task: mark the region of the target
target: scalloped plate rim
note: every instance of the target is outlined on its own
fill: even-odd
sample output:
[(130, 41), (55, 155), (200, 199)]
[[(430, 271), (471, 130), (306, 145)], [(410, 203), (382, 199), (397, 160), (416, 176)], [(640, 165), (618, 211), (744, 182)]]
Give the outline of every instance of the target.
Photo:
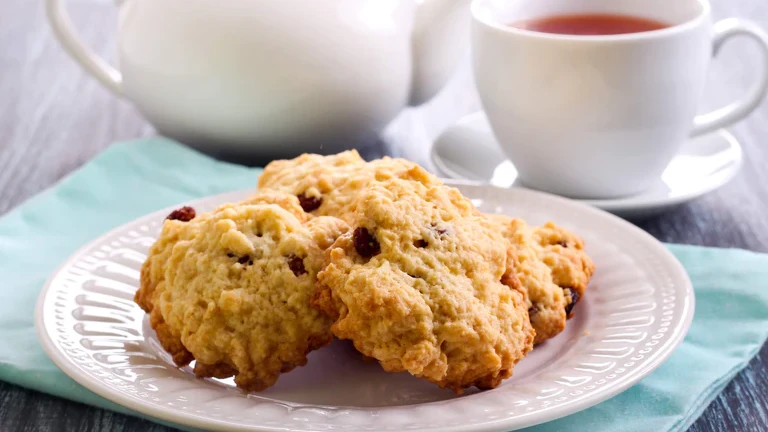
[[(548, 422), (576, 413), (608, 400), (635, 385), (661, 365), (683, 341), (692, 323), (695, 307), (695, 298), (692, 284), (683, 266), (663, 244), (636, 226), (604, 211), (570, 199), (542, 192), (521, 188), (501, 188), (471, 181), (445, 179), (446, 184), (458, 187), (465, 186), (498, 191), (503, 194), (523, 194), (559, 202), (600, 217), (608, 217), (636, 236), (644, 239), (668, 263), (676, 267), (683, 286), (677, 289), (686, 293), (682, 300), (684, 313), (675, 324), (674, 332), (663, 350), (658, 350), (646, 364), (619, 382), (595, 394), (587, 394), (543, 412), (523, 413), (510, 418), (503, 418), (486, 422), (452, 427), (439, 427), (444, 431), (474, 431), (479, 432), (518, 429)], [(155, 419), (193, 427), (204, 427), (224, 431), (264, 431), (285, 432), (291, 430), (284, 427), (259, 425), (247, 426), (190, 412), (180, 415), (161, 406), (147, 403), (129, 394), (112, 389), (96, 379), (84, 373), (64, 354), (60, 352), (46, 330), (43, 306), (51, 285), (62, 270), (78, 260), (91, 248), (129, 226), (152, 220), (184, 203), (192, 204), (203, 201), (223, 202), (241, 199), (254, 190), (238, 190), (181, 202), (150, 213), (115, 227), (95, 238), (79, 248), (60, 264), (46, 281), (36, 301), (35, 318), (36, 333), (47, 356), (66, 374), (80, 385), (100, 396), (122, 406)], [(423, 405), (438, 404), (442, 402), (429, 402)], [(396, 409), (399, 407), (382, 407), (386, 409)]]

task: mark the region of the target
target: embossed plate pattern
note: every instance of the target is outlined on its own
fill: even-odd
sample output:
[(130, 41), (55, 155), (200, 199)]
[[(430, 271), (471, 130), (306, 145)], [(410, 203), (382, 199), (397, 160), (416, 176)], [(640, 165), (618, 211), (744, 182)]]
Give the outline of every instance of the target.
[[(523, 217), (533, 224), (553, 220), (583, 235), (597, 267), (595, 278), (564, 333), (537, 348), (515, 368), (515, 376), (491, 392), (470, 391), (460, 397), (405, 374), (386, 374), (375, 364), (363, 362), (348, 344), (340, 342), (311, 354), (309, 364), (281, 377), (276, 386), (260, 394), (244, 395), (228, 381), (197, 380), (188, 368), (176, 369), (157, 342), (142, 310), (131, 301), (138, 284), (140, 266), (168, 210), (157, 212), (115, 229), (79, 250), (52, 275), (39, 297), (35, 319), (41, 344), (55, 363), (74, 380), (101, 396), (149, 416), (199, 428), (242, 431), (373, 430), (431, 430), (480, 431), (511, 430), (559, 418), (602, 402), (633, 385), (661, 364), (681, 342), (692, 320), (694, 305), (692, 286), (682, 266), (662, 244), (627, 222), (583, 204), (527, 190), (455, 184), (483, 210)], [(191, 202), (200, 211), (207, 211), (224, 202), (241, 200), (248, 192), (235, 192)]]

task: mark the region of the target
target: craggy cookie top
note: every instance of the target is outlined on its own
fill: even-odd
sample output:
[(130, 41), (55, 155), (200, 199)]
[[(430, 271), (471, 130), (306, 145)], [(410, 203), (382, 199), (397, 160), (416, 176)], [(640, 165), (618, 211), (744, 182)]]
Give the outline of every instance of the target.
[(555, 336), (565, 329), (567, 320), (574, 312), (574, 307), (583, 296), (594, 270), (594, 264), (584, 250), (584, 243), (578, 236), (552, 223), (539, 227), (528, 226), (525, 221), (501, 215), (490, 215), (491, 220), (498, 224), (504, 235), (510, 242), (514, 257), (515, 272), (527, 294), (530, 308), (529, 313), (531, 322), (536, 332), (536, 343), (540, 343)]
[[(507, 244), (494, 227), (458, 190), (444, 186), (401, 179), (372, 183), (360, 196), (352, 218), (352, 231), (340, 237), (328, 252), (327, 265), (318, 276), (318, 290), (312, 303), (335, 320), (332, 330), (337, 337), (352, 340), (359, 352), (378, 360), (386, 371), (407, 372), (458, 392), (467, 387), (493, 388), (512, 375), (513, 367), (532, 347), (533, 331), (527, 318), (527, 307), (519, 288), (501, 282), (506, 270)], [(420, 173), (411, 173), (412, 178), (418, 178)]]
[[(154, 286), (152, 315), (161, 315), (158, 323), (168, 335), (162, 345), (168, 349), (176, 339), (189, 354), (185, 361), (197, 360), (195, 371), (198, 376), (226, 377), (234, 375), (236, 384), (247, 391), (260, 391), (274, 384), (280, 374), (306, 363), (307, 353), (331, 342), (330, 320), (310, 307), (309, 301), (324, 259), (324, 252), (348, 227), (343, 221), (329, 217), (310, 218), (300, 207), (296, 197), (271, 192), (242, 203), (223, 206), (209, 214), (199, 216), (188, 222), (181, 235), (168, 228), (158, 241), (156, 262), (164, 257), (162, 281)], [(166, 233), (175, 238), (164, 239)]]
[(415, 180), (432, 184), (442, 184), (438, 178), (423, 170), (412, 170), (418, 164), (402, 159), (384, 158), (366, 163), (354, 149), (336, 155), (326, 156), (306, 154), (291, 160), (274, 161), (267, 166), (259, 179), (259, 190), (272, 189), (298, 196), (304, 210), (316, 215), (335, 216), (347, 221), (357, 196), (366, 189), (369, 184), (375, 181), (383, 181), (398, 177), (418, 176)]
[[(211, 215), (207, 213), (197, 215), (194, 208), (185, 206), (171, 212), (164, 222), (160, 236), (150, 248), (147, 258), (142, 266), (141, 273), (140, 287), (135, 296), (135, 300), (146, 312), (151, 313), (153, 306), (153, 297), (156, 287), (164, 282), (165, 265), (174, 245), (181, 239), (186, 239), (193, 234), (196, 228), (200, 226), (202, 221)], [(310, 216), (303, 211), (297, 198), (289, 195), (273, 191), (264, 191), (238, 204), (224, 204), (219, 209), (227, 208), (244, 204), (276, 204), (292, 214), (304, 223)]]

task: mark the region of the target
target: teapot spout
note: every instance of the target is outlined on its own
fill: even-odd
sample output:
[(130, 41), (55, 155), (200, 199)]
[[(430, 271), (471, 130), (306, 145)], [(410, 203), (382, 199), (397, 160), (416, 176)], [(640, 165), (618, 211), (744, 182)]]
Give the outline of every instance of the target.
[(414, 0), (417, 4), (412, 40), (413, 71), (411, 93), (409, 102), (410, 106), (418, 106), (432, 99), (448, 82), (453, 75), (461, 61), (468, 55), (470, 19), (469, 8), (470, 0)]

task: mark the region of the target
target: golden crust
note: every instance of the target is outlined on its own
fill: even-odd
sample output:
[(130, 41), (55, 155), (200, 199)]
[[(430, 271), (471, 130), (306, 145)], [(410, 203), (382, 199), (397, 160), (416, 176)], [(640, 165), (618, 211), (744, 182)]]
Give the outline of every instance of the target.
[(201, 215), (189, 222), (166, 221), (162, 234), (151, 250), (142, 272), (142, 288), (135, 298), (150, 310), (150, 322), (164, 347), (179, 365), (188, 364), (194, 357), (196, 376), (221, 378), (234, 375), (236, 384), (246, 391), (260, 391), (274, 384), (280, 374), (305, 364), (309, 352), (331, 342), (330, 320), (310, 307), (309, 300), (324, 258), (324, 250), (349, 227), (343, 222), (331, 217), (313, 218), (303, 212), (296, 197), (270, 192), (241, 203), (222, 206), (210, 214)]
[(431, 184), (442, 184), (438, 178), (422, 169), (415, 169), (419, 165), (406, 160), (386, 157), (368, 163), (363, 160), (354, 149), (336, 155), (328, 156), (305, 154), (294, 159), (275, 161), (267, 165), (259, 179), (259, 191), (270, 189), (301, 197), (305, 200), (305, 209), (315, 215), (338, 217), (350, 223), (357, 196), (364, 191), (372, 182), (385, 181), (392, 178), (404, 178)]
[[(200, 225), (201, 221), (208, 218), (210, 214), (197, 215), (192, 221), (185, 222), (176, 220), (165, 220), (159, 238), (150, 248), (147, 258), (141, 268), (139, 289), (135, 295), (134, 300), (145, 312), (150, 313), (153, 307), (154, 292), (157, 287), (164, 282), (165, 266), (173, 247), (178, 241), (188, 239)], [(275, 191), (265, 190), (240, 203), (230, 203), (220, 206), (216, 211), (240, 205), (274, 204), (279, 206), (290, 213), (300, 221), (305, 222), (312, 217), (301, 208), (298, 198)]]
[(351, 340), (362, 354), (375, 358), (389, 372), (407, 372), (460, 393), (466, 387), (492, 388), (512, 375), (514, 365), (532, 348), (534, 334), (527, 317), (527, 307), (519, 286), (511, 287), (501, 282), (506, 270), (507, 246), (492, 224), (473, 207), (456, 189), (414, 181), (393, 179), (386, 182), (372, 184), (359, 197), (359, 204), (351, 218), (355, 230), (340, 237), (328, 252), (326, 266), (318, 276), (318, 289), (313, 298), (313, 305), (335, 320), (332, 330), (336, 337)]
[(584, 241), (571, 232), (551, 223), (538, 227), (530, 227), (525, 221), (502, 215), (490, 215), (489, 218), (501, 227), (503, 234), (510, 243), (512, 259), (509, 266), (519, 279), (527, 295), (531, 322), (536, 332), (536, 345), (557, 335), (565, 329), (567, 319), (573, 315), (576, 303), (583, 297), (594, 271), (594, 263), (584, 250)]

